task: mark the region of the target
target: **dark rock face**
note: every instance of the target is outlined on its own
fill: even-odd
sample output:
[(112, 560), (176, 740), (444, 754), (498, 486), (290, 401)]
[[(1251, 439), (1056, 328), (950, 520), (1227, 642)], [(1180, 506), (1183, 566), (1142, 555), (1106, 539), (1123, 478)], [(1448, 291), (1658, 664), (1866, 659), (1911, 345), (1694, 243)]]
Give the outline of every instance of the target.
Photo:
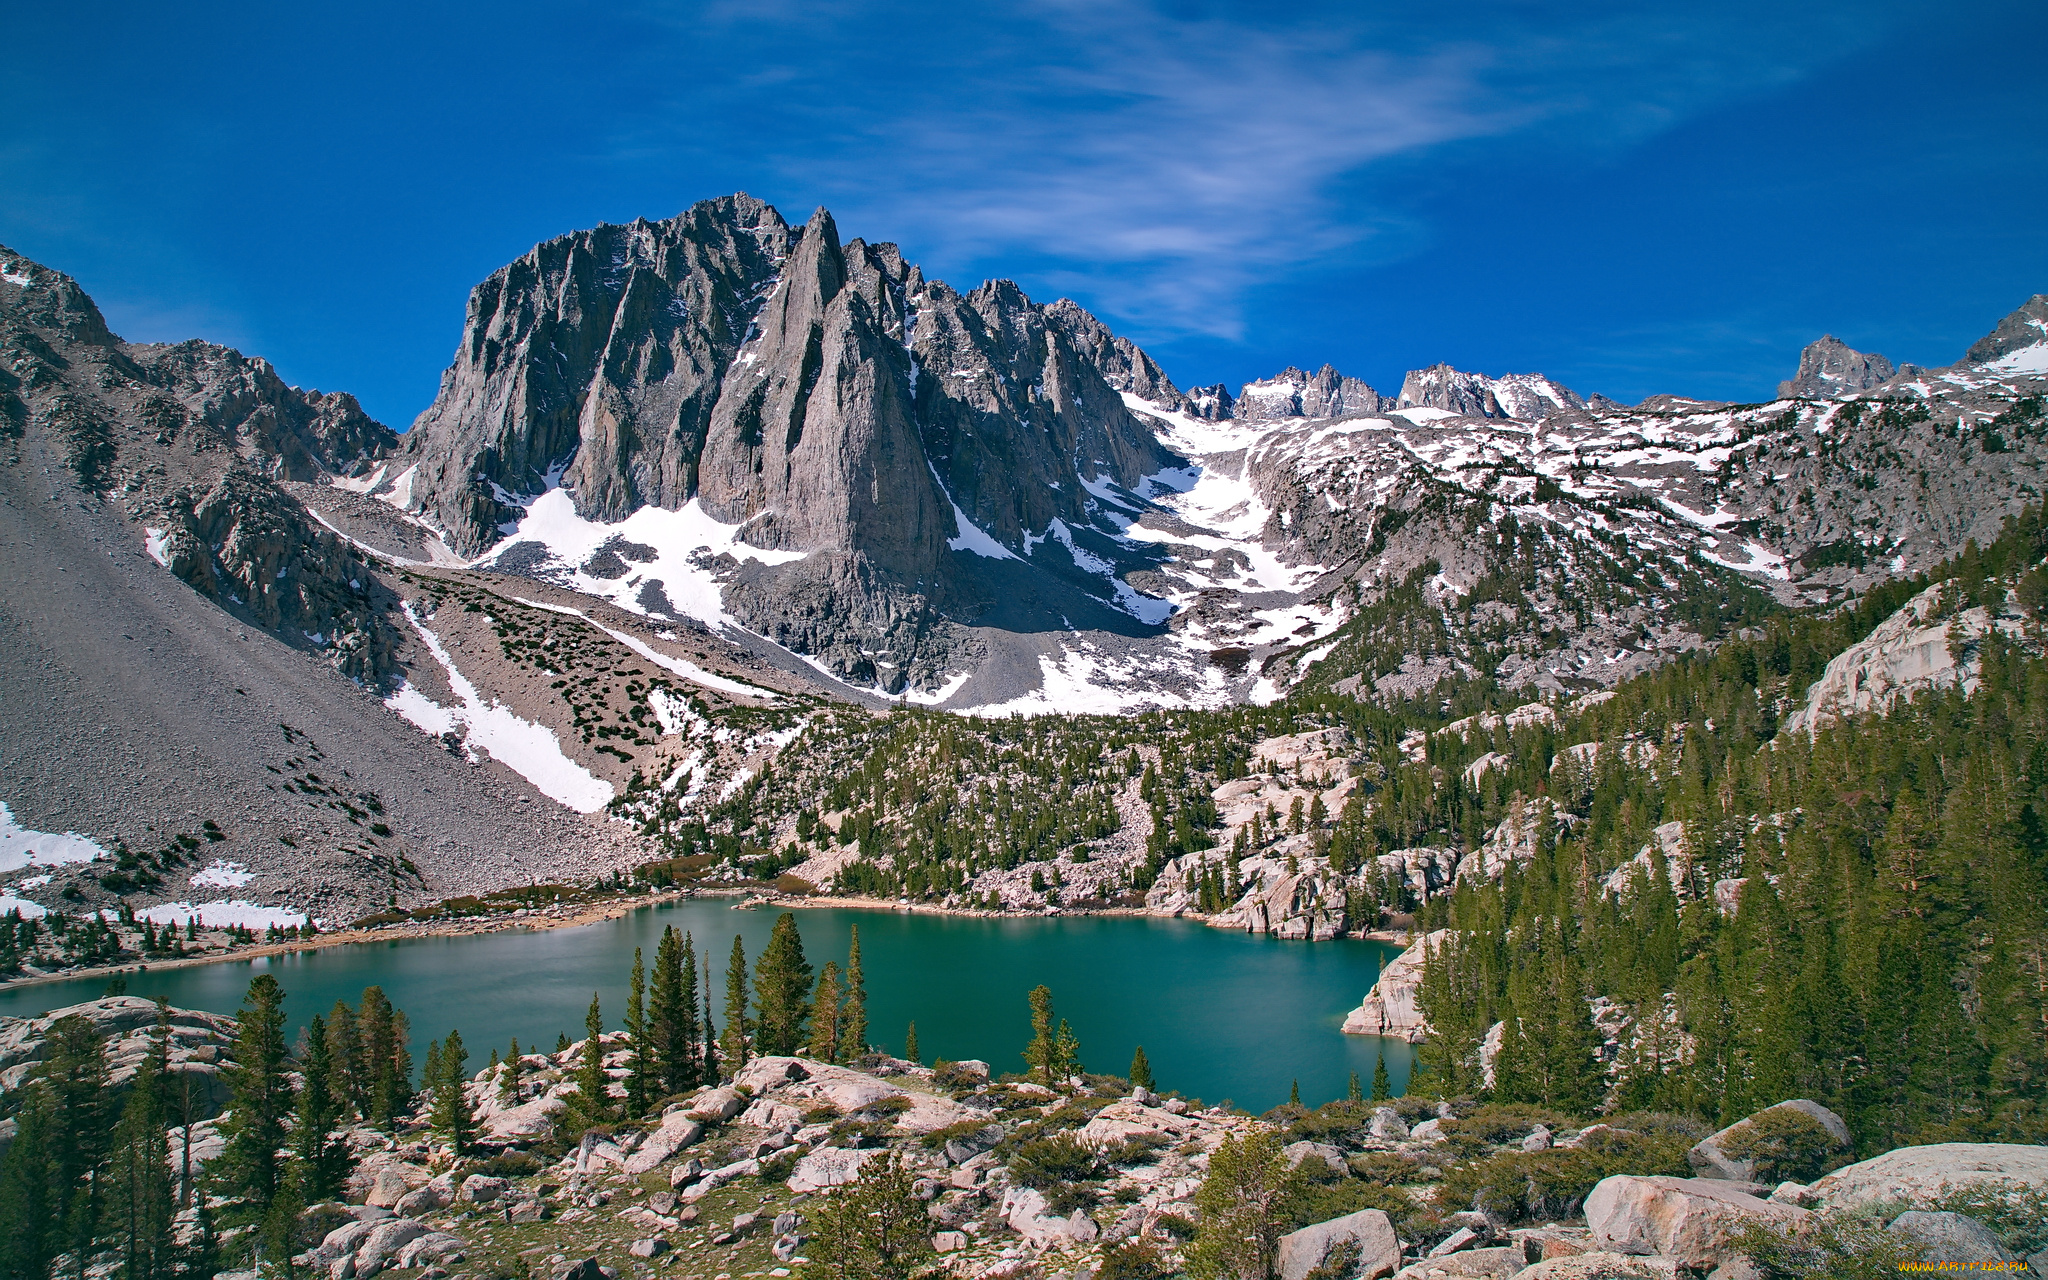
[(1779, 398), (1835, 398), (1877, 386), (1893, 377), (1896, 371), (1891, 362), (1882, 355), (1857, 352), (1830, 334), (1802, 349), (1798, 374), (1793, 378), (1778, 385)]
[(2036, 294), (2018, 309), (2004, 318), (1994, 330), (1969, 348), (1964, 357), (1964, 363), (1989, 363), (2016, 352), (2048, 341), (2048, 294)]
[(1068, 300), (1041, 307), (1005, 280), (963, 294), (925, 277), (890, 244), (843, 243), (825, 210), (794, 230), (769, 206), (741, 194), (704, 202), (670, 221), (601, 227), (545, 243), (474, 290), (462, 348), (406, 446), (418, 469), (403, 497), (469, 555), (489, 546), (519, 514), (512, 500), (559, 480), (585, 518), (612, 522), (649, 503), (674, 509), (693, 499), (753, 547), (803, 553), (804, 559), (747, 569), (729, 585), (725, 606), (743, 623), (862, 682), (871, 674), (899, 688), (903, 670), (931, 671), (993, 599), (971, 556), (954, 550), (962, 516), (1014, 551), (1057, 519), (1086, 526), (1096, 505), (1083, 481), (1131, 485), (1172, 462), (1153, 434), (1124, 407), (1121, 391), (1178, 404), (1182, 397), (1148, 356)]
[(1292, 418), (1332, 418), (1355, 414), (1375, 413), (1395, 407), (1395, 401), (1381, 395), (1362, 380), (1344, 376), (1327, 363), (1313, 375), (1291, 366), (1275, 377), (1245, 385), (1235, 403), (1234, 417), (1250, 421)]
[(1398, 400), (1398, 407), (1428, 407), (1470, 417), (1534, 421), (1559, 411), (1584, 410), (1587, 404), (1579, 395), (1540, 374), (1509, 374), (1496, 378), (1460, 371), (1445, 363), (1407, 373)]
[(408, 458), (420, 468), (412, 481), (410, 505), (439, 524), (456, 550), (472, 555), (496, 539), (498, 525), (517, 517), (492, 486), (513, 495), (544, 489), (551, 465), (567, 462), (560, 481), (577, 494), (580, 511), (594, 519), (619, 520), (641, 505), (681, 506), (696, 487), (695, 469), (728, 367), (790, 244), (791, 231), (772, 207), (743, 195), (701, 203), (673, 220), (601, 226), (545, 242), (475, 287), (469, 300), (463, 340), (433, 405), (417, 419), (408, 438)]
[(267, 362), (212, 343), (126, 344), (109, 331), (91, 299), (70, 278), (0, 249), (0, 370), (0, 420), (0, 433), (46, 433), (82, 487), (98, 494), (119, 485), (126, 514), (156, 532), (152, 553), (189, 585), (211, 599), (245, 609), (251, 620), (301, 647), (313, 642), (346, 675), (372, 685), (388, 675), (396, 636), (378, 607), (371, 575), (360, 554), (317, 522), (279, 483), (353, 474), (397, 446), (394, 432), (365, 414), (353, 396), (288, 387)]
[(240, 467), (230, 469), (204, 494), (184, 486), (169, 493), (158, 508), (171, 527), (166, 531), (161, 554), (171, 571), (205, 596), (242, 605), (265, 627), (298, 634), (328, 646), (330, 661), (349, 677), (374, 685), (390, 670), (396, 636), (379, 601), (383, 595), (360, 552), (308, 518), (304, 508), (265, 477)]

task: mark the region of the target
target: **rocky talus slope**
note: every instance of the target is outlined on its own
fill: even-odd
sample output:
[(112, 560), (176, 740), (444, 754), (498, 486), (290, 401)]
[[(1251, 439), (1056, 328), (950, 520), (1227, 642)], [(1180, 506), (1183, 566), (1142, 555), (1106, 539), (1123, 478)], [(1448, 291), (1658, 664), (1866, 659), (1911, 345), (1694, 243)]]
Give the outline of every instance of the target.
[[(1594, 1124), (1539, 1109), (1397, 1100), (1282, 1107), (1259, 1118), (1094, 1075), (1046, 1086), (963, 1061), (933, 1068), (876, 1054), (849, 1065), (791, 1056), (750, 1060), (720, 1086), (689, 1091), (642, 1119), (589, 1128), (569, 1120), (585, 1045), (490, 1066), (462, 1086), (479, 1123), (478, 1149), (459, 1154), (420, 1117), (403, 1120), (392, 1135), (359, 1126), (345, 1133), (356, 1160), (345, 1203), (308, 1210), (323, 1231), (296, 1262), (338, 1276), (416, 1269), (452, 1277), (531, 1276), (560, 1280), (760, 1274), (799, 1270), (834, 1244), (823, 1225), (840, 1198), (869, 1192), (874, 1173), (893, 1164), (908, 1170), (902, 1202), (870, 1206), (903, 1217), (907, 1270), (972, 1280), (1011, 1280), (1143, 1265), (1151, 1275), (1179, 1274), (1208, 1231), (1224, 1145), (1265, 1143), (1288, 1196), (1264, 1210), (1276, 1274), (1299, 1280), (1327, 1265), (1366, 1279), (1664, 1280), (1744, 1269), (1761, 1241), (1791, 1246), (1824, 1232), (1853, 1258), (2048, 1273), (2041, 1223), (2025, 1211), (2048, 1193), (2048, 1148), (1958, 1142), (1896, 1149), (1853, 1164), (1841, 1154), (1851, 1137), (1839, 1118), (1808, 1100), (1786, 1101), (1714, 1132), (1669, 1114), (1620, 1114)], [(622, 1103), (631, 1040), (619, 1033), (601, 1042), (614, 1105)], [(142, 1001), (106, 1001), (65, 1011), (124, 1030)], [(189, 1153), (201, 1169), (223, 1149), (211, 1119), (194, 1127)], [(33, 1045), (41, 1025), (6, 1021), (0, 1043)], [(1751, 1138), (1762, 1131), (1799, 1134), (1798, 1144), (1757, 1148)], [(206, 1015), (173, 1014), (180, 1028)]]

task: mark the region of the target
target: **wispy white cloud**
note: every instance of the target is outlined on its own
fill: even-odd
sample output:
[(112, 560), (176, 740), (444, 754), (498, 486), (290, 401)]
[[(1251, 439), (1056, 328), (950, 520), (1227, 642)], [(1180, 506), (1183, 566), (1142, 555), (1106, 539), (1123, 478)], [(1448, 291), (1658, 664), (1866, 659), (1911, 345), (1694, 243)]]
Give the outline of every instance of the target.
[[(820, 193), (848, 231), (902, 238), (929, 267), (995, 267), (1088, 296), (1098, 308), (1142, 334), (1240, 335), (1240, 302), (1250, 287), (1339, 255), (1380, 255), (1427, 240), (1403, 188), (1417, 165), (1466, 143), (1510, 140), (1530, 155), (1583, 165), (1733, 99), (1781, 86), (1885, 33), (1899, 14), (1795, 12), (1762, 4), (1688, 13), (1618, 4), (1578, 6), (1565, 18), (1513, 3), (1391, 21), (1344, 10), (1236, 17), (1220, 6), (1190, 18), (1149, 0), (1061, 0), (949, 20), (865, 5), (784, 3), (695, 11), (692, 32), (772, 31), (777, 38), (715, 88), (699, 84), (677, 106), (692, 133), (703, 128), (706, 101), (719, 92), (728, 128), (736, 105), (758, 123), (763, 156), (793, 188)], [(1468, 156), (1475, 200), (1515, 200), (1510, 184), (1490, 185)]]

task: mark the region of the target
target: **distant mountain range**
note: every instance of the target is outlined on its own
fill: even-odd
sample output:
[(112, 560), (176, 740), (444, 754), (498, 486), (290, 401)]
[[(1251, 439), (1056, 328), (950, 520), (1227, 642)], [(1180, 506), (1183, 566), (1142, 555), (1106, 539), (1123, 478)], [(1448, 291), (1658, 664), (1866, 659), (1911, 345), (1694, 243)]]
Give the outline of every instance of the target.
[(663, 221), (601, 226), (545, 242), (471, 292), (461, 344), (433, 403), (402, 436), (366, 417), (351, 396), (290, 388), (261, 360), (207, 343), (123, 344), (68, 276), (0, 249), (0, 550), (10, 588), (0, 606), (0, 796), (26, 828), (128, 841), (132, 857), (215, 820), (250, 887), (332, 915), (444, 888), (517, 882), (564, 867), (617, 868), (649, 853), (630, 826), (600, 816), (654, 774), (716, 789), (763, 767), (816, 708), (901, 701), (984, 715), (1223, 707), (1314, 688), (1389, 701), (1426, 696), (1445, 679), (1485, 680), (1535, 696), (1601, 689), (1783, 607), (1829, 603), (1945, 558), (2043, 492), (2048, 297), (2035, 295), (1948, 368), (1922, 371), (1821, 338), (1770, 404), (1732, 405), (1663, 394), (1629, 407), (1531, 375), (1417, 369), (1392, 397), (1331, 368), (1182, 392), (1144, 352), (1068, 299), (1038, 304), (1007, 280), (957, 293), (882, 244), (844, 241), (823, 209), (796, 227), (763, 202), (735, 194)]

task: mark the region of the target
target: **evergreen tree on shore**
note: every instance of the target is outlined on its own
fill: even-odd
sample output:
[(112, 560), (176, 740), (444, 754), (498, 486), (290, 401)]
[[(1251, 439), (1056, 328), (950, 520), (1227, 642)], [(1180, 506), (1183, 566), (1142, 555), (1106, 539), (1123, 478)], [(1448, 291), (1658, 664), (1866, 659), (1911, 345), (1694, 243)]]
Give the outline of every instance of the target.
[(316, 1013), (308, 1023), (305, 1053), (299, 1065), (304, 1083), (298, 1094), (291, 1136), (292, 1157), (304, 1196), (313, 1202), (339, 1198), (354, 1162), (347, 1141), (335, 1132), (343, 1118), (344, 1107), (335, 1084), (341, 1077), (334, 1065), (326, 1023)]
[(114, 1139), (102, 1236), (120, 1255), (122, 1280), (170, 1280), (178, 1257), (173, 1234), (176, 1209), (163, 1100), (170, 1037), (167, 1005), (159, 1001), (155, 1040), (133, 1078)]
[(260, 1222), (282, 1185), (284, 1167), (278, 1153), (287, 1140), (286, 1119), (292, 1108), (293, 1092), (286, 1074), (284, 993), (274, 976), (262, 973), (252, 980), (237, 1018), (238, 1031), (233, 1054), (235, 1066), (226, 1073), (231, 1093), (230, 1108), (218, 1127), (225, 1139), (224, 1151), (206, 1171), (218, 1194), (239, 1203), (236, 1218), (249, 1222)]
[(838, 965), (833, 961), (827, 961), (820, 975), (811, 1001), (812, 1019), (810, 1038), (805, 1050), (809, 1057), (832, 1063), (841, 1059), (840, 1034), (843, 1010)]
[(724, 1010), (725, 1032), (720, 1041), (723, 1074), (729, 1076), (736, 1074), (747, 1061), (750, 1026), (747, 991), (748, 972), (742, 937), (735, 934), (726, 974), (726, 990)]
[(365, 988), (357, 1018), (363, 1049), (366, 1102), (365, 1120), (389, 1132), (411, 1103), (410, 1079), (412, 1064), (408, 1050), (409, 1026), (406, 1016), (394, 1007), (378, 985)]
[(756, 1015), (755, 1050), (763, 1056), (796, 1054), (804, 1046), (811, 1005), (812, 968), (805, 957), (794, 913), (786, 912), (779, 916), (755, 967), (754, 987)]
[(599, 994), (595, 991), (586, 1014), (584, 1048), (576, 1074), (578, 1090), (573, 1108), (577, 1120), (586, 1127), (608, 1121), (612, 1115), (612, 1107), (608, 1095), (608, 1079), (604, 1069), (603, 1024)]
[(652, 976), (648, 1020), (648, 1032), (657, 1091), (665, 1096), (681, 1093), (696, 1083), (699, 1066), (696, 1052), (694, 1018), (695, 965), (684, 957), (681, 942), (673, 926), (666, 927), (658, 943)]
[(838, 1040), (842, 1060), (853, 1061), (869, 1052), (866, 1002), (867, 996), (858, 925), (851, 926), (848, 963), (845, 974), (845, 997)]
[(464, 1087), (467, 1081), (465, 1069), (468, 1056), (458, 1030), (451, 1030), (438, 1055), (438, 1070), (428, 1084), (430, 1091), (430, 1123), (448, 1142), (457, 1155), (465, 1154), (473, 1145), (475, 1133), (474, 1115)]
[(905, 1059), (915, 1063), (921, 1063), (920, 1049), (915, 1021), (911, 1020), (908, 1024), (905, 1040)]
[(651, 1050), (646, 1000), (647, 989), (646, 972), (641, 949), (636, 946), (629, 981), (628, 1002), (624, 1025), (629, 1037), (626, 1115), (636, 1117), (646, 1112), (655, 1080), (655, 1067)]
[(1152, 1090), (1156, 1085), (1143, 1045), (1138, 1045), (1135, 1050), (1133, 1059), (1129, 1069), (1129, 1079), (1134, 1087)]

